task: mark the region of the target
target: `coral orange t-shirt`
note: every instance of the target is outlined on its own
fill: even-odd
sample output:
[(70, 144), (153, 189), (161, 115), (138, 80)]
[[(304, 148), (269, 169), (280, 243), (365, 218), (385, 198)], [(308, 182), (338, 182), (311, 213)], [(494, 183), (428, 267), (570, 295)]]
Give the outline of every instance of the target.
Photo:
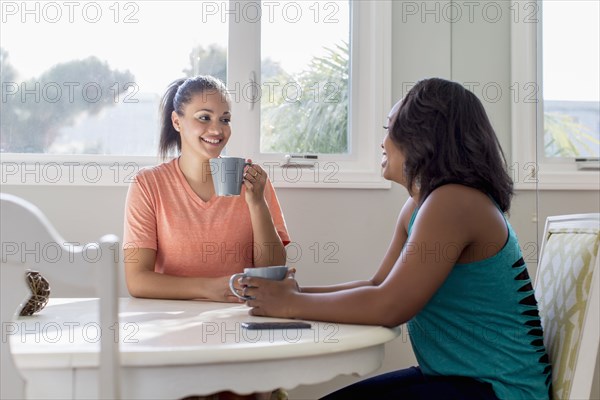
[[(178, 157), (170, 162), (142, 170), (138, 173), (128, 192), (126, 205), (123, 248), (147, 248), (156, 250), (155, 272), (178, 276), (213, 277), (229, 275), (240, 272), (245, 268), (253, 266), (253, 254), (258, 251), (274, 251), (272, 246), (254, 244), (249, 210), (244, 196), (245, 190), (243, 186), (241, 196), (223, 197), (214, 196), (206, 203), (195, 194), (179, 168)], [(272, 184), (268, 180), (264, 193), (276, 230), (285, 246), (290, 242), (284, 218)]]

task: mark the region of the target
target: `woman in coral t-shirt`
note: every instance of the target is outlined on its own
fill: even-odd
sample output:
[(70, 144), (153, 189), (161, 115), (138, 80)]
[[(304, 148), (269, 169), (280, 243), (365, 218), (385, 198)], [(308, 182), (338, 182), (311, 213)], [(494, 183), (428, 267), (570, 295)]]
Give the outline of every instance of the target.
[(285, 245), (290, 242), (286, 226), (274, 189), (265, 172), (259, 165), (251, 164), (245, 172), (241, 196), (219, 197), (215, 195), (208, 159), (219, 157), (231, 135), (230, 99), (225, 86), (220, 80), (207, 75), (176, 81), (170, 85), (161, 102), (161, 118), (160, 154), (165, 158), (176, 150), (179, 157), (154, 167), (141, 170), (129, 189), (125, 213), (124, 242), (125, 269), (128, 291), (135, 297), (182, 299), (204, 298), (216, 301), (239, 301), (231, 292), (228, 285), (229, 277), (247, 267), (277, 265), (286, 265)]

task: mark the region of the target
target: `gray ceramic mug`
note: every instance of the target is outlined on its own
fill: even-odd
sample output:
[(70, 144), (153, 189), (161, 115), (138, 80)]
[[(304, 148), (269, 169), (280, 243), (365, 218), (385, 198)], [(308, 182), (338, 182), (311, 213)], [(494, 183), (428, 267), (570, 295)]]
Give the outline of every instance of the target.
[(263, 267), (245, 268), (243, 273), (239, 273), (232, 275), (229, 281), (229, 285), (230, 289), (234, 295), (243, 300), (250, 300), (253, 298), (249, 296), (244, 296), (239, 289), (235, 288), (234, 284), (239, 278), (244, 277), (256, 277), (274, 280), (282, 280), (286, 277), (288, 270), (288, 266), (271, 266), (267, 267)]
[(245, 159), (237, 157), (222, 157), (218, 158), (209, 159), (210, 167), (210, 171), (212, 176), (215, 192), (217, 196), (235, 196), (240, 195), (243, 182), (243, 176), (245, 167), (251, 165), (251, 163), (246, 162)]

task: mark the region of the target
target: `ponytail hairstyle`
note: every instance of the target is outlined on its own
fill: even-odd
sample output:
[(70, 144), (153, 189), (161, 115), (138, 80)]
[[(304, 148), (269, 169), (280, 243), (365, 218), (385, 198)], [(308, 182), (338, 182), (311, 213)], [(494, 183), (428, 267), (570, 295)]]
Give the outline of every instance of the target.
[(504, 213), (509, 210), (513, 193), (513, 182), (507, 170), (507, 165), (501, 146), (480, 100), (471, 92), (458, 83), (438, 78), (421, 80), (407, 93), (391, 123), (390, 136), (393, 143), (401, 149), (405, 157), (405, 171), (408, 188), (419, 187), (420, 200), (421, 204), (433, 190), (445, 184), (455, 183), (475, 188), (489, 195)]
[(175, 111), (178, 115), (183, 116), (185, 105), (189, 103), (195, 95), (207, 93), (218, 93), (222, 95), (224, 101), (231, 105), (230, 95), (225, 85), (220, 79), (207, 75), (201, 75), (193, 77), (177, 79), (169, 85), (160, 102), (160, 124), (159, 155), (164, 161), (174, 153), (179, 155), (181, 151), (181, 140), (180, 133), (174, 129), (172, 118), (172, 112)]

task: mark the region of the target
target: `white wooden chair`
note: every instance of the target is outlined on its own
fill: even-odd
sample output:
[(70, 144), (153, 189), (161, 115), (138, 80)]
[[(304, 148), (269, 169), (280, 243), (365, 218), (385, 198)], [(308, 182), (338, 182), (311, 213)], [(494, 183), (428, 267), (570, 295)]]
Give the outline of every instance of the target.
[(590, 399), (600, 340), (600, 283), (599, 258), (600, 236), (600, 214), (579, 214), (547, 217), (535, 284), (535, 288), (544, 334), (544, 343), (552, 365), (552, 391), (553, 399)]
[[(39, 209), (32, 204), (16, 196), (0, 193), (1, 246), (2, 250), (0, 269), (1, 275), (1, 317), (3, 337), (1, 345), (0, 398), (5, 399), (22, 399), (26, 397), (26, 382), (15, 366), (10, 350), (9, 334), (4, 329), (17, 320), (20, 311), (31, 294), (25, 280), (25, 274), (28, 269), (37, 271), (49, 281), (51, 289), (50, 297), (72, 297), (52, 290), (52, 283), (57, 282), (82, 289), (90, 297), (100, 297), (100, 327), (104, 328), (117, 326), (118, 314), (117, 278), (120, 250), (118, 237), (111, 235), (104, 236), (96, 243), (74, 246), (62, 238)], [(101, 399), (119, 399), (119, 337), (112, 334), (102, 335), (100, 341), (101, 351), (99, 358), (98, 392)], [(118, 329), (114, 332), (118, 335)]]

